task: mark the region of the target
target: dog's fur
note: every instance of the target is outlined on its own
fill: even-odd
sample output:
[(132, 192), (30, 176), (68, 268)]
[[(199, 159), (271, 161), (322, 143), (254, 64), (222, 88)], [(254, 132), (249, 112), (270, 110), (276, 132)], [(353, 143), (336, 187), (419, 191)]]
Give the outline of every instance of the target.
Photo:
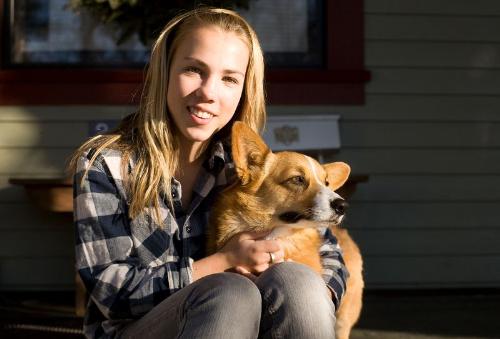
[(337, 238), (342, 249), (345, 263), (350, 275), (347, 281), (346, 293), (337, 312), (336, 335), (338, 339), (348, 339), (352, 327), (359, 317), (362, 304), (362, 293), (364, 285), (362, 274), (362, 259), (359, 249), (346, 230), (338, 227), (344, 216), (345, 201), (333, 191), (344, 185), (350, 172), (349, 165), (339, 162), (331, 163), (322, 166), (311, 158), (299, 153), (289, 152), (272, 153), (261, 138), (243, 123), (235, 122), (232, 131), (232, 153), (239, 181), (222, 192), (214, 207), (208, 235), (207, 248), (210, 254), (223, 247), (232, 236), (243, 231), (260, 231), (273, 229), (270, 238), (283, 238), (286, 245), (284, 258), (308, 265), (321, 275), (322, 269), (319, 253), (321, 241), (317, 228), (328, 226)]

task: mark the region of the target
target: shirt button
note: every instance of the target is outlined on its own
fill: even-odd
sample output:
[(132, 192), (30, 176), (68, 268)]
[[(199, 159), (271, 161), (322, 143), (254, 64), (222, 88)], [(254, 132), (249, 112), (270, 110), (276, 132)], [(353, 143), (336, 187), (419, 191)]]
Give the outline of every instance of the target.
[(187, 226), (186, 228), (186, 232), (189, 233), (191, 233), (192, 229), (190, 226)]

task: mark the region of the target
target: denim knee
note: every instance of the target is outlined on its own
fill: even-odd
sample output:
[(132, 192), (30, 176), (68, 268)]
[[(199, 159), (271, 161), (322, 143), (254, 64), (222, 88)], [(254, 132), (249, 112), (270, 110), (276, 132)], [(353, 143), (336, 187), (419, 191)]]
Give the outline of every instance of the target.
[(182, 333), (178, 338), (256, 338), (261, 318), (262, 302), (260, 292), (254, 283), (245, 277), (234, 273), (218, 273), (203, 278), (196, 282), (196, 286), (187, 298), (182, 311)]
[(261, 305), (262, 299), (258, 288), (251, 280), (239, 274), (226, 272), (210, 275), (205, 277), (199, 281), (199, 285), (193, 293), (189, 296), (187, 304), (195, 306), (201, 303), (205, 303), (207, 307), (214, 311), (218, 309), (224, 312), (237, 312), (233, 315), (241, 311), (249, 317), (253, 314), (260, 319)]
[(316, 297), (323, 298), (327, 292), (327, 287), (322, 277), (306, 265), (293, 262), (285, 262), (273, 265), (267, 270), (265, 272), (259, 280), (258, 285), (259, 287), (272, 286), (283, 291), (286, 294), (290, 294), (305, 295), (310, 294)]
[(282, 336), (289, 338), (330, 338), (334, 335), (335, 317), (335, 307), (327, 291), (327, 287), (322, 277), (310, 268), (301, 264), (289, 262), (285, 262), (272, 266), (259, 277), (257, 284), (263, 296), (263, 311), (262, 332), (274, 332), (270, 337)]

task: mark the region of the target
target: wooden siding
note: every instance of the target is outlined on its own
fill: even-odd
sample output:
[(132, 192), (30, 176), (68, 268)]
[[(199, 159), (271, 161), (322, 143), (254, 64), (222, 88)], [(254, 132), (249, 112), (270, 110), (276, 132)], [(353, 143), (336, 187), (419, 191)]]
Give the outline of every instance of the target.
[(71, 214), (52, 213), (40, 210), (30, 202), (23, 188), (8, 184), (9, 178), (30, 177), (48, 178), (64, 176), (64, 169), (67, 161), (74, 149), (88, 137), (90, 121), (119, 119), (132, 111), (134, 107), (80, 107), (76, 106), (60, 107), (13, 107), (5, 106), (0, 108), (0, 214), (3, 218), (0, 222), (0, 290), (68, 290), (74, 288), (74, 238)]
[(355, 171), (370, 174), (370, 182), (362, 185), (353, 198), (351, 215), (345, 222), (365, 253), (367, 288), (378, 288), (500, 287), (500, 252), (497, 245), (500, 240), (500, 154), (498, 134), (500, 126), (500, 3), (494, 0), (468, 1), (414, 1), (365, 0), (365, 62), (374, 79), (367, 87), (367, 102), (365, 107), (336, 107), (331, 110), (342, 115), (341, 128), (342, 151), (335, 157), (351, 162)]

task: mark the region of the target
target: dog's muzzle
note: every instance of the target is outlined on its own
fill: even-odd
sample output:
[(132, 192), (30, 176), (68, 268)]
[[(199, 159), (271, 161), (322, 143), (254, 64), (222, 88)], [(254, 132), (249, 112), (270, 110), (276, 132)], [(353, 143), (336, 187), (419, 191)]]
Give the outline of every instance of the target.
[(335, 212), (336, 214), (340, 216), (344, 215), (349, 205), (345, 200), (341, 199), (336, 199), (330, 202), (331, 207)]

